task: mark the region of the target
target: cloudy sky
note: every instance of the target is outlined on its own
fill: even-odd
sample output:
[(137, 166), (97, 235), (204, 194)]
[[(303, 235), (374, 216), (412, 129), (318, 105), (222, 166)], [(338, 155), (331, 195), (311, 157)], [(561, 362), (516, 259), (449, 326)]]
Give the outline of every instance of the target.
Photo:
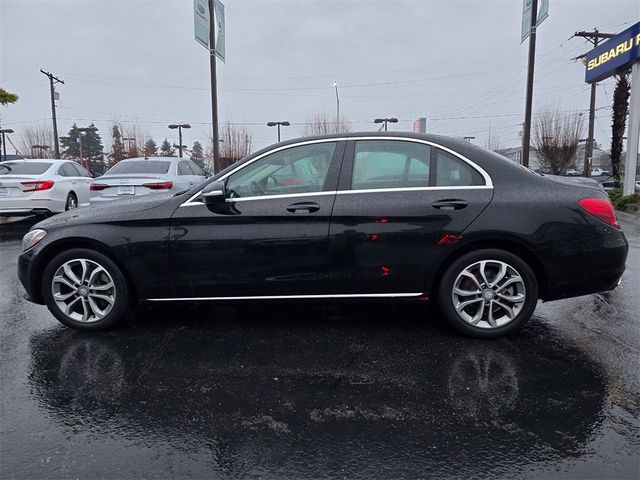
[[(483, 1), (433, 0), (268, 1), (226, 0), (226, 63), (218, 62), (220, 121), (246, 125), (253, 133), (254, 149), (275, 142), (276, 129), (266, 127), (266, 121), (287, 120), (295, 125), (283, 130), (284, 139), (301, 135), (303, 125), (314, 113), (336, 114), (334, 80), (338, 85), (341, 111), (358, 131), (372, 130), (374, 116), (397, 116), (401, 121), (392, 128), (407, 131), (418, 117), (426, 116), (428, 131), (456, 136), (476, 136), (475, 142), (485, 146), (490, 134), (504, 147), (518, 145), (524, 108), (527, 44), (520, 44), (522, 0)], [(208, 52), (194, 41), (193, 0), (50, 0), (46, 1), (0, 0), (0, 86), (21, 96), (17, 104), (0, 109), (1, 126), (13, 128), (19, 134), (25, 126), (51, 122), (48, 81), (39, 71), (43, 67), (66, 81), (60, 86), (59, 133), (64, 136), (74, 121), (82, 126), (94, 121), (104, 136), (115, 118), (119, 124), (137, 124), (159, 143), (166, 137), (177, 143), (174, 132), (166, 128), (167, 123), (188, 122), (194, 126), (185, 136), (185, 143), (208, 142), (211, 120)], [(640, 18), (640, 3), (636, 0), (550, 0), (550, 15), (540, 27), (538, 38), (534, 111), (549, 107), (565, 111), (587, 111), (589, 98), (582, 64), (571, 60), (591, 48), (583, 38), (570, 38), (576, 30), (622, 31)], [(596, 140), (608, 147), (613, 79), (606, 80), (598, 87)]]

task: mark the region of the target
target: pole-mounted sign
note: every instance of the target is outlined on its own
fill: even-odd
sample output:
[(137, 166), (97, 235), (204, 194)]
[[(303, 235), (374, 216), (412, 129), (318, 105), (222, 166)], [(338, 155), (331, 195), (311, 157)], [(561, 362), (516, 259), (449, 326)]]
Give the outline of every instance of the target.
[(585, 81), (589, 83), (600, 81), (612, 75), (636, 61), (640, 59), (640, 21), (609, 40), (586, 53), (586, 62)]
[[(210, 27), (211, 23), (210, 19), (209, 4), (208, 0), (194, 0), (194, 30), (195, 40), (205, 48), (210, 49)], [(225, 62), (225, 7), (220, 0), (214, 0), (215, 38), (215, 54), (221, 61)]]
[(629, 195), (635, 192), (635, 178), (638, 165), (638, 155), (640, 140), (640, 21), (590, 51), (586, 55), (586, 62), (585, 81), (591, 83), (600, 81), (630, 67), (631, 67), (631, 92), (629, 104), (629, 117), (623, 191), (624, 195)]
[[(532, 4), (532, 0), (523, 0), (522, 26), (521, 31), (521, 44), (529, 37), (531, 29)], [(549, 0), (540, 0), (539, 7), (536, 18), (536, 27), (540, 25), (549, 15)]]

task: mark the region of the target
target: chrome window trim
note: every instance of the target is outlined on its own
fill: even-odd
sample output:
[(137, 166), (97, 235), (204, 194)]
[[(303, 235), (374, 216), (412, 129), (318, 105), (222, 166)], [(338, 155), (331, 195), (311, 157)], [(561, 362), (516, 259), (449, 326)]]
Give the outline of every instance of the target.
[[(232, 170), (215, 181), (222, 181), (239, 170), (268, 155), (290, 148), (312, 144), (321, 143), (345, 141), (378, 140), (406, 141), (428, 145), (443, 150), (458, 158), (480, 173), (486, 185), (466, 186), (444, 186), (422, 187), (407, 187), (376, 189), (367, 189), (309, 192), (294, 194), (288, 194), (265, 196), (241, 197), (225, 200), (229, 202), (247, 201), (259, 199), (264, 200), (272, 198), (291, 198), (318, 195), (341, 194), (376, 193), (400, 191), (420, 191), (493, 189), (494, 185), (490, 176), (483, 168), (457, 152), (451, 149), (431, 141), (415, 138), (396, 136), (361, 136), (357, 137), (340, 137), (321, 139), (302, 142), (287, 145), (273, 149)], [(193, 201), (202, 194), (202, 188), (179, 206), (182, 207), (204, 205), (203, 202)]]
[(257, 300), (280, 299), (321, 299), (344, 298), (386, 298), (409, 297), (418, 297), (424, 294), (421, 291), (414, 293), (385, 293), (363, 294), (332, 294), (310, 295), (286, 295), (264, 296), (238, 296), (216, 297), (187, 297), (165, 298), (153, 298), (145, 299), (145, 301), (155, 302), (174, 301), (205, 301), (228, 300)]

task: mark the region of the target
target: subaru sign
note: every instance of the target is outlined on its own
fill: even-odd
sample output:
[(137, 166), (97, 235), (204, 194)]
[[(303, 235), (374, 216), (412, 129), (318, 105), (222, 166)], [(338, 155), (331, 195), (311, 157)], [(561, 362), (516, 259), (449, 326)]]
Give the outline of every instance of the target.
[(626, 67), (630, 67), (632, 63), (640, 59), (640, 21), (614, 37), (590, 51), (586, 55), (586, 67), (585, 82), (590, 83), (597, 82), (613, 75), (620, 70)]

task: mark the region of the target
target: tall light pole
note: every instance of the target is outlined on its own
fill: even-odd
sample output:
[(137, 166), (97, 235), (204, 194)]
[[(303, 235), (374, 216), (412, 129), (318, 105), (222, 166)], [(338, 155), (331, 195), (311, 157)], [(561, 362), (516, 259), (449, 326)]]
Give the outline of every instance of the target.
[(334, 85), (336, 97), (336, 133), (339, 133), (340, 115), (340, 105), (339, 100), (338, 87), (337, 82), (334, 82)]
[(276, 122), (268, 122), (266, 125), (270, 127), (277, 126), (277, 137), (279, 143), (281, 140), (281, 129), (280, 131), (281, 126), (290, 126), (290, 122), (288, 121), (280, 121)]
[(74, 130), (78, 132), (78, 138), (80, 154), (80, 162), (82, 163), (86, 170), (89, 170), (88, 158), (83, 163), (82, 148), (82, 133), (87, 134), (85, 133), (91, 132), (95, 132), (99, 129), (95, 127), (76, 127)]
[[(182, 138), (182, 128), (187, 129), (191, 128), (191, 124), (172, 124), (168, 125), (169, 130), (170, 129), (178, 129), (179, 133), (179, 157), (181, 158), (183, 157)], [(214, 57), (214, 61), (215, 63), (215, 59)]]
[(6, 145), (6, 134), (10, 134), (15, 132), (11, 129), (0, 129), (0, 133), (2, 137), (2, 141), (3, 157), (5, 161), (7, 160)]
[[(214, 25), (216, 21), (214, 4), (214, 0), (208, 0), (209, 19), (209, 39), (210, 61), (211, 102), (212, 106), (212, 127), (213, 145), (214, 167), (215, 172), (219, 171), (221, 166), (219, 155), (219, 139), (218, 116), (217, 91), (216, 52), (216, 38)], [(181, 139), (179, 144), (182, 144)]]
[(52, 74), (41, 69), (39, 71), (48, 77), (50, 84), (50, 88), (51, 106), (52, 112), (53, 130), (54, 142), (55, 154), (54, 158), (59, 159), (60, 155), (59, 140), (58, 135), (56, 114), (55, 103), (55, 93), (54, 84), (59, 83), (64, 84), (64, 81), (56, 77)]
[(374, 119), (374, 124), (377, 124), (384, 123), (384, 131), (386, 132), (388, 129), (387, 124), (390, 123), (398, 123), (398, 119), (394, 117), (390, 117), (392, 118), (378, 118)]

